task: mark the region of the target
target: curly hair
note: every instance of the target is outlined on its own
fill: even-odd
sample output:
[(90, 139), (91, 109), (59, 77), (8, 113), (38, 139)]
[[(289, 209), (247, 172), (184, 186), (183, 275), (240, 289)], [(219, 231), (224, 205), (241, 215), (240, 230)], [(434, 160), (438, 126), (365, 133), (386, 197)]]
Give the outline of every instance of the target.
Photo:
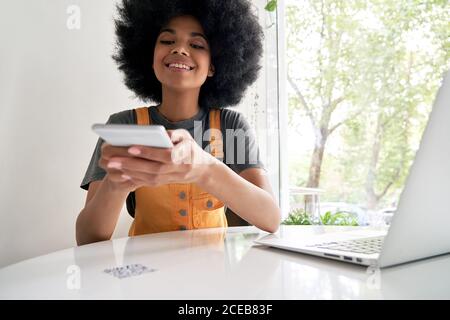
[(125, 85), (144, 101), (162, 102), (162, 86), (156, 77), (152, 68), (154, 49), (160, 30), (174, 17), (185, 15), (190, 15), (195, 17), (203, 27), (211, 49), (211, 60), (215, 68), (215, 76), (207, 79), (200, 90), (199, 103), (202, 108), (207, 107), (221, 108), (238, 105), (246, 90), (257, 78), (261, 65), (263, 32), (257, 18), (252, 12), (251, 3), (246, 0), (124, 0), (117, 7), (119, 16), (115, 21), (117, 41), (117, 52), (112, 56), (118, 65), (120, 70), (125, 74)]

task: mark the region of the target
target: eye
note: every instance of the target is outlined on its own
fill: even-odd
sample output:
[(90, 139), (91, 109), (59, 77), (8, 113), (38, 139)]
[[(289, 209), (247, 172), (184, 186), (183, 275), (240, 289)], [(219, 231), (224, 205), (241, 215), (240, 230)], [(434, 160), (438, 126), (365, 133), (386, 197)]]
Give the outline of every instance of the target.
[(191, 44), (191, 46), (195, 49), (204, 49), (204, 46), (196, 44)]
[(169, 45), (174, 43), (174, 41), (164, 40), (160, 40), (161, 45), (162, 44)]

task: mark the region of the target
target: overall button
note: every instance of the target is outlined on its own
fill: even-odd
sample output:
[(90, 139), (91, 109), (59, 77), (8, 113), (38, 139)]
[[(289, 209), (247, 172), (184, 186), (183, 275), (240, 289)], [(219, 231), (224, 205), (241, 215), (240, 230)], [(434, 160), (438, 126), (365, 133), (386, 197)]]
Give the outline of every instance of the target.
[(210, 200), (208, 200), (206, 204), (207, 208), (212, 208), (213, 206), (213, 202)]
[(183, 200), (186, 198), (186, 193), (182, 191), (182, 192), (179, 193), (179, 198)]
[(181, 226), (180, 225), (179, 230), (183, 231), (187, 230), (186, 226)]
[(179, 214), (182, 216), (186, 216), (187, 215), (187, 211), (183, 209), (179, 211)]

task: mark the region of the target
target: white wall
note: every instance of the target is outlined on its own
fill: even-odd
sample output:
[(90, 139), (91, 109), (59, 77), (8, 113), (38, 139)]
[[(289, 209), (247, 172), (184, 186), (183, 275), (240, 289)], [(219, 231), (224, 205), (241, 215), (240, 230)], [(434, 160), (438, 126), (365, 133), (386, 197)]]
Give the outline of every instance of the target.
[[(106, 0), (0, 0), (0, 173), (0, 267), (33, 257), (76, 245), (75, 238), (75, 221), (84, 204), (86, 192), (79, 188), (97, 139), (90, 129), (92, 123), (105, 122), (111, 113), (142, 105), (122, 83), (122, 77), (111, 57), (114, 47), (114, 33), (113, 18), (116, 1)], [(67, 8), (71, 5), (77, 5), (81, 10), (81, 30), (71, 30), (67, 28), (68, 13)], [(114, 237), (126, 236), (131, 220), (124, 209)], [(265, 96), (265, 71), (256, 87)], [(254, 0), (265, 18), (264, 0)], [(265, 113), (258, 113), (257, 122), (264, 122)], [(264, 143), (264, 155), (273, 154)], [(251, 99), (244, 102), (249, 112), (252, 103)], [(266, 140), (263, 132), (259, 142)], [(275, 182), (278, 177), (272, 176)]]
[[(106, 122), (109, 114), (139, 105), (122, 83), (121, 76), (111, 58), (114, 46), (113, 22), (114, 2), (109, 0), (83, 1), (45, 0), (1, 0), (0, 5), (0, 171), (0, 267), (28, 258), (75, 245), (75, 220), (84, 203), (86, 192), (79, 188), (97, 139), (90, 129), (92, 122)], [(70, 31), (65, 24), (70, 16), (66, 12), (70, 4), (77, 4), (81, 10), (81, 29)], [(123, 213), (115, 236), (125, 236), (130, 219)]]

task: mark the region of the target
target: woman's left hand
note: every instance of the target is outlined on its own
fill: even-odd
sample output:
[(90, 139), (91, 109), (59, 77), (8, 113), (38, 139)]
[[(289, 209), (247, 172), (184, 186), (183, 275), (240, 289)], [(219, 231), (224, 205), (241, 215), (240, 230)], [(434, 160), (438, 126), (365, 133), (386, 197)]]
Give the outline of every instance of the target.
[(112, 157), (108, 163), (108, 167), (120, 170), (131, 180), (136, 187), (148, 186), (153, 187), (171, 183), (193, 183), (202, 184), (207, 177), (209, 168), (218, 160), (200, 147), (186, 130), (182, 129), (171, 131), (167, 131), (174, 145), (172, 149), (166, 149), (141, 146), (134, 146), (129, 148), (128, 152), (135, 157)]

